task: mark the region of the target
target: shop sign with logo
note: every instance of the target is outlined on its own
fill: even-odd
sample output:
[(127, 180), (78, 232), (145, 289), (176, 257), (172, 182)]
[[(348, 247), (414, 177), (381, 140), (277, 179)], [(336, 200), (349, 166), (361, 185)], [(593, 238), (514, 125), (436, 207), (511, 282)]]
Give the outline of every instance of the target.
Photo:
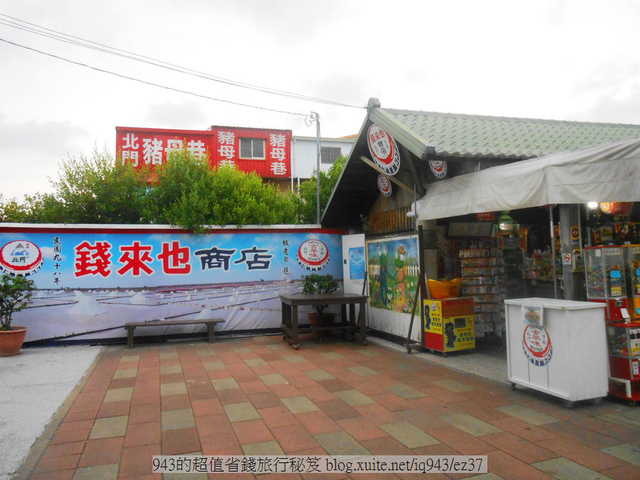
[[(26, 341), (100, 340), (127, 336), (122, 326), (129, 321), (151, 321), (180, 318), (221, 318), (226, 321), (215, 330), (278, 329), (282, 323), (280, 295), (299, 291), (302, 277), (315, 270), (342, 279), (342, 231), (314, 229), (219, 229), (207, 234), (194, 234), (157, 228), (132, 229), (106, 226), (97, 230), (77, 228), (11, 230), (0, 226), (0, 273), (24, 276), (34, 281), (36, 289), (27, 308), (17, 314), (16, 322), (28, 328)], [(162, 326), (154, 335), (163, 335)]]
[(377, 181), (377, 185), (381, 193), (386, 197), (390, 197), (392, 193), (392, 186), (391, 182), (387, 176), (383, 174), (379, 174)]
[(156, 286), (189, 285), (298, 279), (306, 272), (324, 270), (339, 278), (341, 271), (340, 261), (330, 261), (341, 256), (340, 236), (330, 233), (265, 231), (258, 234), (239, 231), (202, 235), (153, 233), (127, 234), (114, 228), (112, 233), (31, 233), (23, 236), (0, 232), (0, 271), (12, 275), (28, 276), (34, 280), (37, 288), (139, 288)]
[(432, 172), (437, 178), (442, 178), (446, 177), (447, 173), (447, 162), (445, 161), (429, 161), (429, 165)]
[(381, 128), (378, 125), (374, 124), (369, 127), (367, 137), (369, 150), (376, 165), (385, 175), (393, 176), (399, 171), (400, 165), (400, 155), (398, 147), (394, 139)]
[(41, 268), (43, 260), (43, 256), (39, 247), (34, 243), (27, 240), (15, 240), (5, 244), (0, 250), (0, 270), (10, 275), (23, 276), (27, 276), (35, 272)]

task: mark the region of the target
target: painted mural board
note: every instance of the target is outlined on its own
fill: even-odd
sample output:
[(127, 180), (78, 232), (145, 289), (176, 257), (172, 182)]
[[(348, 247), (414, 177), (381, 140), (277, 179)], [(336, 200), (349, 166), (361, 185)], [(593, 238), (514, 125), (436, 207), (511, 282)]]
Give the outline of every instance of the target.
[(367, 251), (370, 303), (371, 307), (397, 312), (406, 313), (411, 312), (419, 276), (419, 263), (418, 240), (417, 234), (376, 240), (367, 241)]
[(305, 228), (267, 228), (219, 229), (207, 234), (194, 234), (171, 228), (93, 228), (50, 226), (46, 228), (1, 226), (0, 231), (0, 268), (6, 273), (26, 276), (35, 281), (37, 290), (28, 308), (16, 315), (14, 324), (28, 326), (27, 342), (46, 339), (78, 338), (82, 340), (98, 338), (124, 337), (124, 322), (175, 318), (222, 317), (226, 322), (216, 328), (223, 330), (243, 330), (277, 328), (281, 325), (280, 294), (298, 292), (302, 276), (315, 271), (342, 279), (342, 231)]

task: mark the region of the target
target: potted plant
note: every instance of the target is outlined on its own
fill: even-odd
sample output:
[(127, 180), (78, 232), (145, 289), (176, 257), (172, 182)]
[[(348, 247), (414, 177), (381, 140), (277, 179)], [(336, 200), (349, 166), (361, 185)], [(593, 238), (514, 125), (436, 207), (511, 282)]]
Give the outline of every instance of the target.
[[(310, 274), (302, 277), (304, 281), (303, 286), (303, 294), (314, 295), (322, 295), (334, 293), (339, 289), (339, 282), (331, 275)], [(316, 304), (311, 307), (315, 311), (308, 314), (309, 322), (311, 326), (313, 335), (316, 339), (320, 339), (325, 336), (326, 330), (319, 330), (314, 327), (327, 327), (332, 325), (335, 317), (335, 313), (325, 313), (325, 309), (329, 306), (326, 304)]]
[(26, 333), (26, 327), (12, 326), (13, 314), (24, 309), (27, 305), (35, 288), (35, 283), (31, 280), (21, 276), (14, 276), (3, 274), (0, 278), (0, 356), (10, 356), (18, 354), (23, 345)]

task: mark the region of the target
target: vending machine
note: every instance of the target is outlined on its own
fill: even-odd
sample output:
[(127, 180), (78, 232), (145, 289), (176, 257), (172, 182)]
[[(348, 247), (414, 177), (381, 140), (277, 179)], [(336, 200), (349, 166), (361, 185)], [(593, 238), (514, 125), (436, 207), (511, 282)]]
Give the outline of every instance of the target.
[(424, 313), (425, 347), (430, 350), (444, 353), (474, 349), (475, 347), (474, 303), (472, 298), (448, 298), (439, 300), (429, 299), (424, 300)]
[(625, 275), (627, 285), (628, 307), (631, 319), (640, 320), (640, 245), (625, 245), (623, 247)]
[(601, 302), (606, 304), (606, 327), (609, 361), (609, 394), (622, 398), (633, 404), (640, 400), (640, 245), (635, 245), (589, 247), (585, 248), (585, 262), (588, 299), (592, 302)]
[(588, 301), (605, 304), (605, 318), (607, 322), (623, 321), (630, 318), (627, 299), (624, 249), (620, 246), (599, 246), (584, 248), (585, 258), (585, 269)]

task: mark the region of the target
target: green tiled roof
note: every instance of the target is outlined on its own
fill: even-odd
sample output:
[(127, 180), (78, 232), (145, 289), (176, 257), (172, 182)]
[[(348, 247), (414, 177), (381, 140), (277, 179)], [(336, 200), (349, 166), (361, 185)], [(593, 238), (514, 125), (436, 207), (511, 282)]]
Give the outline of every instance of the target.
[(482, 116), (401, 110), (397, 109), (374, 108), (371, 113), (376, 111), (403, 129), (407, 130), (429, 150), (439, 156), (519, 158), (539, 157), (553, 152), (571, 150), (640, 135), (640, 125), (613, 124)]

